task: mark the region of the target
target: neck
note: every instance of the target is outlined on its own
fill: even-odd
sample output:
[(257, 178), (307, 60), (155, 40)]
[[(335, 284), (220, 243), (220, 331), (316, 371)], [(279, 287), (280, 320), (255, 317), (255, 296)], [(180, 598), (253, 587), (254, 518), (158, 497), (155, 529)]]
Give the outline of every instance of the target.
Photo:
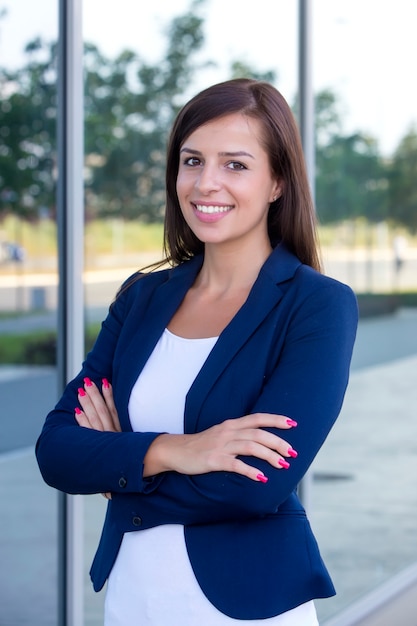
[(237, 291), (242, 289), (249, 290), (255, 281), (263, 264), (271, 253), (272, 249), (269, 240), (255, 247), (252, 245), (247, 247), (237, 243), (236, 245), (220, 246), (216, 244), (206, 244), (203, 265), (197, 280), (196, 285), (218, 292)]

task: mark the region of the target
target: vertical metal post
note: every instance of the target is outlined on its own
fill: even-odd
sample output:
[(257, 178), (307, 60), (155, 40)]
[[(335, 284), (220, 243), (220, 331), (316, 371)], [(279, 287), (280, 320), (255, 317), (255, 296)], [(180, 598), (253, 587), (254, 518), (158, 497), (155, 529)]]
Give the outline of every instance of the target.
[[(82, 0), (59, 0), (58, 91), (58, 183), (57, 187), (58, 221), (59, 298), (58, 311), (58, 374), (59, 394), (63, 391), (66, 384), (79, 370), (84, 354), (84, 331), (83, 272), (83, 235), (84, 215), (83, 164), (84, 156), (83, 133), (83, 69)], [(58, 626), (83, 626), (83, 503), (81, 497), (59, 494), (59, 507), (58, 606)]]
[(299, 0), (299, 61), (298, 80), (299, 102), (299, 120), (300, 130), (311, 190), (314, 200), (315, 182), (315, 131), (314, 108), (314, 98), (312, 68), (313, 64), (312, 60), (313, 56), (312, 27), (312, 0)]
[[(298, 85), (299, 101), (299, 124), (304, 153), (311, 192), (314, 200), (315, 194), (315, 134), (314, 111), (314, 99), (312, 73), (312, 0), (299, 0), (299, 31), (298, 35), (299, 53)], [(311, 470), (305, 475), (298, 488), (298, 495), (307, 511), (311, 508), (312, 475)]]

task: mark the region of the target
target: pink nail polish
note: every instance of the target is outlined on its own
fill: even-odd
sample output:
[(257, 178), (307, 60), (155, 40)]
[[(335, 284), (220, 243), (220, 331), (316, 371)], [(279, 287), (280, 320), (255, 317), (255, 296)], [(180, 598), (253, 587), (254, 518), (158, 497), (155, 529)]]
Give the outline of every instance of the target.
[(280, 460), (279, 458), (278, 464), (285, 469), (287, 469), (291, 466), (290, 465), (288, 462), (281, 458)]
[(260, 473), (256, 476), (257, 480), (263, 483), (269, 482), (268, 481), (268, 479), (264, 474)]
[(293, 458), (296, 458), (298, 455), (297, 451), (292, 448), (289, 448), (288, 451), (288, 455)]
[(109, 389), (110, 386), (108, 380), (105, 378), (102, 379), (103, 386), (105, 389)]
[(76, 407), (75, 409), (75, 413), (78, 415), (80, 415), (82, 412), (79, 407)]
[(293, 426), (294, 427), (298, 425), (298, 424), (295, 420), (289, 419), (286, 420), (286, 421), (289, 426)]
[(92, 382), (91, 382), (90, 378), (86, 377), (84, 379), (85, 385), (89, 387), (92, 386)]
[(78, 394), (82, 397), (86, 396), (86, 393), (84, 389), (82, 388), (78, 388)]

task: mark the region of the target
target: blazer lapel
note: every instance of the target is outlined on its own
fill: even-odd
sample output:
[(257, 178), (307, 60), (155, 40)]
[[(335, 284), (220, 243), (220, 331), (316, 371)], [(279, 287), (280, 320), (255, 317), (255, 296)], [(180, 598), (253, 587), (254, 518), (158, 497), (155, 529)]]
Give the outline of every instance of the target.
[(202, 257), (196, 257), (172, 270), (165, 281), (155, 289), (147, 303), (138, 302), (138, 309), (145, 306), (145, 310), (139, 317), (137, 325), (133, 332), (129, 346), (123, 356), (118, 374), (120, 395), (118, 405), (124, 409), (120, 417), (122, 428), (132, 430), (128, 416), (128, 402), (132, 388), (167, 325), (182, 301), (186, 293), (193, 283), (202, 263)]
[[(271, 254), (263, 266), (245, 303), (223, 331), (191, 387), (187, 396), (186, 407), (186, 419), (192, 420), (194, 426), (197, 422), (201, 406), (215, 383), (243, 345), (248, 341), (255, 330), (260, 326), (271, 311), (282, 298), (283, 291), (279, 284), (292, 278), (301, 262), (281, 244)], [(187, 424), (187, 432), (193, 432), (188, 428), (192, 424)]]

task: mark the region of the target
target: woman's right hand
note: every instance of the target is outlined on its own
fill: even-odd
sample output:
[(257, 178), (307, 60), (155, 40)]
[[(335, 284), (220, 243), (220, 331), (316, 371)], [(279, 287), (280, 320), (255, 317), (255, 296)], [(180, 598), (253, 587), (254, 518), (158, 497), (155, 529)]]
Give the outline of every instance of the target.
[(295, 421), (285, 416), (266, 413), (257, 413), (225, 421), (199, 433), (182, 435), (162, 434), (155, 439), (149, 448), (144, 460), (144, 478), (166, 471), (175, 471), (182, 474), (194, 475), (217, 471), (224, 471), (237, 473), (256, 481), (267, 482), (267, 477), (258, 469), (246, 463), (238, 457), (250, 456), (267, 461), (274, 468), (288, 468), (289, 464), (286, 458), (298, 456), (286, 440), (263, 429), (270, 428), (287, 430), (297, 425)]

